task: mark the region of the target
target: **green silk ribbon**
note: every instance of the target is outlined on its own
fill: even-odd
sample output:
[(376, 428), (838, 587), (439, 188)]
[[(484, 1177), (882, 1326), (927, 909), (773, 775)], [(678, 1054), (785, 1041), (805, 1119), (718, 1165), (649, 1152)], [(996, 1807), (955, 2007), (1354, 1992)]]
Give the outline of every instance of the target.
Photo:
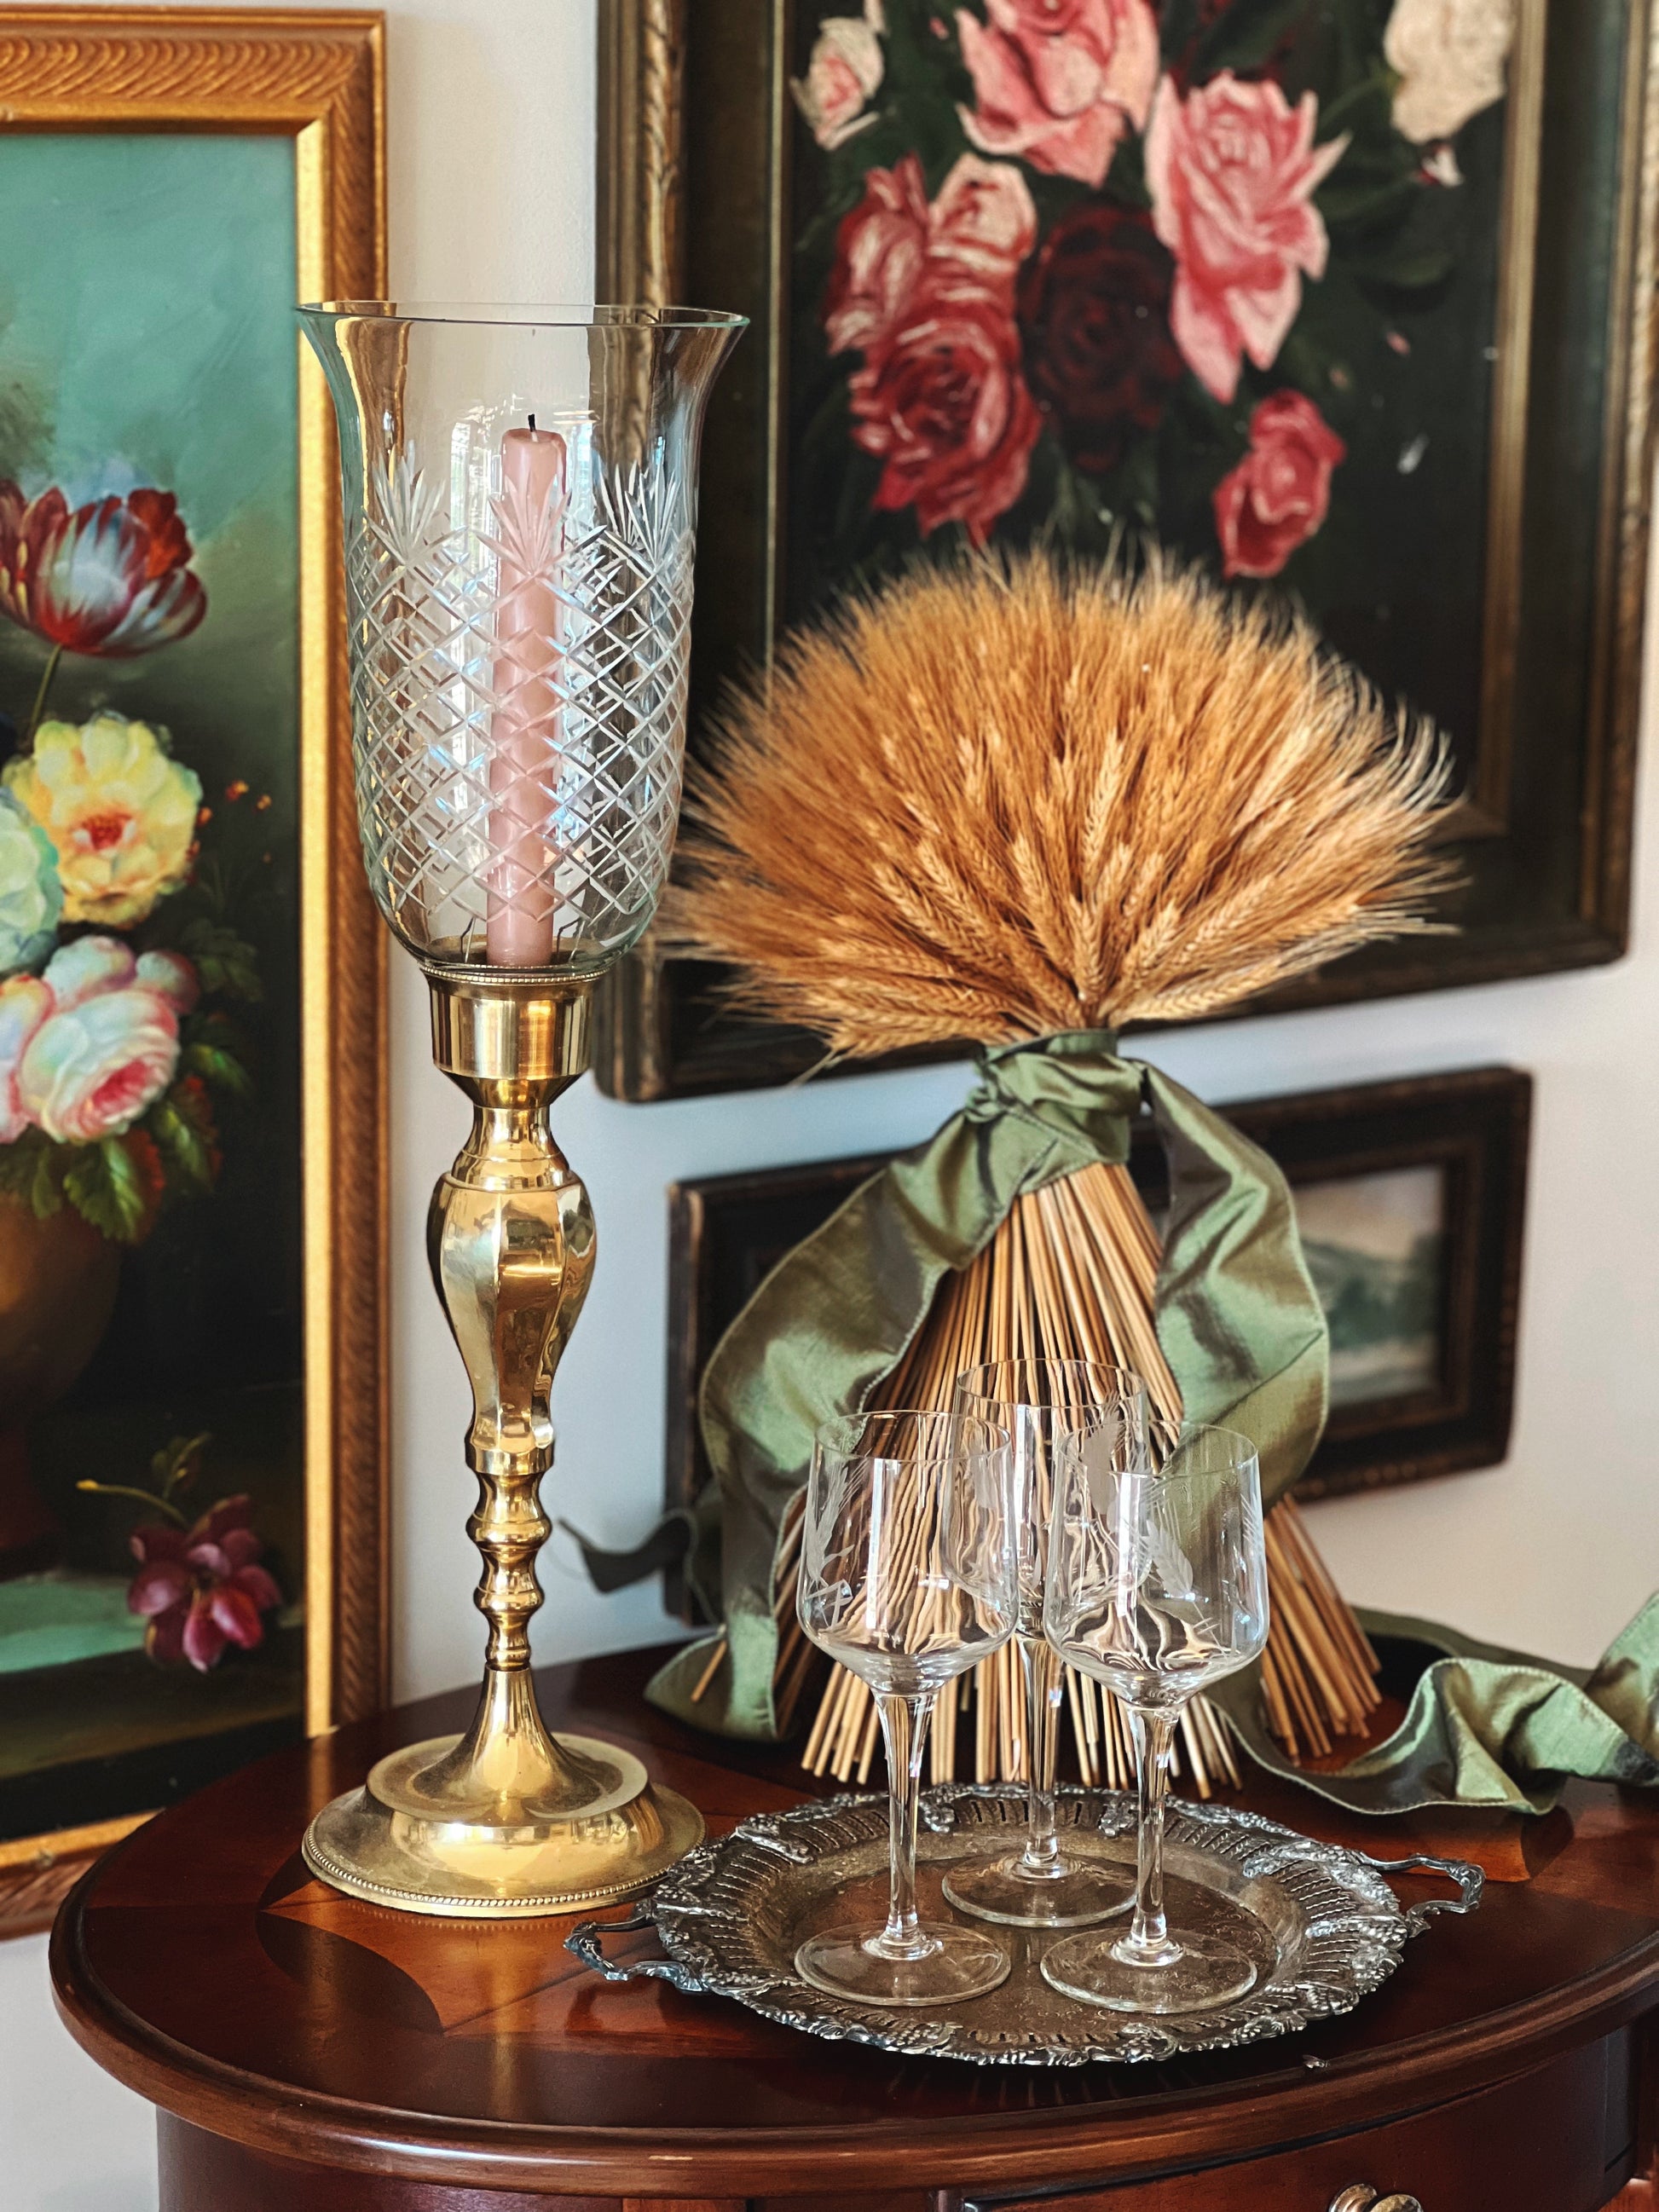
[[(647, 1695), (680, 1719), (736, 1737), (775, 1738), (775, 1553), (784, 1508), (805, 1480), (816, 1429), (829, 1417), (866, 1405), (921, 1328), (940, 1281), (983, 1249), (1021, 1192), (1033, 1191), (1095, 1162), (1125, 1163), (1134, 1117), (1149, 1109), (1168, 1156), (1172, 1197), (1157, 1291), (1157, 1331), (1191, 1419), (1239, 1428), (1257, 1443), (1267, 1505), (1287, 1491), (1310, 1457), (1324, 1423), (1328, 1350), (1324, 1320), (1301, 1253), (1289, 1188), (1272, 1160), (1159, 1070), (1119, 1057), (1111, 1036), (1079, 1031), (986, 1054), (967, 1104), (931, 1141), (886, 1164), (771, 1273), (716, 1346), (702, 1379), (702, 1426), (715, 1480), (695, 1511), (690, 1571), (700, 1589), (722, 1588), (730, 1656), (699, 1701), (690, 1696), (713, 1652), (712, 1638), (688, 1645), (654, 1677)], [(1379, 1814), (1446, 1804), (1547, 1812), (1569, 1773), (1624, 1784), (1659, 1784), (1659, 1598), (1654, 1599), (1587, 1676), (1418, 1620), (1364, 1615), (1386, 1656), (1417, 1668), (1405, 1719), (1389, 1739), (1334, 1773), (1315, 1773), (1290, 1764), (1267, 1730), (1256, 1667), (1211, 1690), (1247, 1753), (1266, 1769), (1351, 1810)]]
[(1539, 1814), (1552, 1808), (1568, 1775), (1644, 1787), (1659, 1784), (1659, 1596), (1650, 1600), (1588, 1676), (1524, 1654), (1480, 1644), (1437, 1624), (1368, 1611), (1360, 1617), (1384, 1656), (1429, 1661), (1411, 1689), (1406, 1717), (1390, 1737), (1336, 1772), (1313, 1772), (1291, 1765), (1265, 1729), (1255, 1668), (1211, 1689), (1249, 1754), (1262, 1767), (1351, 1810), (1379, 1815), (1448, 1804)]
[(965, 1267), (989, 1242), (1017, 1198), (1096, 1163), (1125, 1164), (1134, 1117), (1150, 1109), (1169, 1158), (1171, 1200), (1157, 1293), (1157, 1331), (1191, 1419), (1242, 1429), (1258, 1446), (1267, 1504), (1288, 1489), (1311, 1455), (1325, 1420), (1328, 1342), (1323, 1315), (1301, 1252), (1290, 1192), (1276, 1164), (1217, 1114), (1158, 1070), (1120, 1057), (1109, 1033), (1073, 1032), (986, 1053), (968, 1103), (929, 1142), (888, 1163), (769, 1274), (720, 1341), (706, 1368), (700, 1400), (703, 1436), (714, 1479), (691, 1559), (695, 1579), (709, 1586), (716, 1534), (729, 1657), (699, 1701), (690, 1696), (712, 1654), (712, 1638), (688, 1645), (655, 1676), (647, 1694), (676, 1717), (731, 1736), (775, 1738), (774, 1583), (778, 1532), (787, 1504), (805, 1482), (816, 1430), (831, 1416), (862, 1410), (920, 1331), (945, 1273)]

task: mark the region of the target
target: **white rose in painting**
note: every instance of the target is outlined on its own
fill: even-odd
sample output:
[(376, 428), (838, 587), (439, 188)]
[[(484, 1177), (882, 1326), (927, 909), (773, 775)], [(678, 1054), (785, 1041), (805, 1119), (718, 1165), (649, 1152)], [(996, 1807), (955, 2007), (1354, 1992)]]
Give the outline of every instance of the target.
[(1452, 137), (1471, 117), (1504, 96), (1505, 64), (1514, 36), (1516, 0), (1397, 0), (1383, 40), (1386, 60), (1401, 80), (1394, 99), (1393, 118), (1396, 128), (1415, 144)]
[(882, 82), (884, 65), (879, 35), (884, 27), (881, 0), (869, 0), (863, 18), (830, 17), (821, 23), (805, 78), (792, 80), (792, 92), (819, 146), (836, 148), (872, 120), (866, 106)]
[(0, 790), (0, 975), (31, 967), (43, 958), (52, 945), (64, 900), (52, 845), (26, 811), (5, 792)]

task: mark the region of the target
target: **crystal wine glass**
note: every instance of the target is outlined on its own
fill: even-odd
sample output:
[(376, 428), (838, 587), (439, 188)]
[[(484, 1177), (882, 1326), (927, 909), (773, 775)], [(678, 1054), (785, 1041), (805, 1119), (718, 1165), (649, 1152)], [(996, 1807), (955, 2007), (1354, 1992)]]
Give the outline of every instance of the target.
[(1257, 1453), (1248, 1438), (1224, 1429), (1152, 1422), (1145, 1457), (1099, 1431), (1073, 1440), (1062, 1453), (1050, 1540), (1043, 1631), (1058, 1654), (1109, 1687), (1127, 1706), (1138, 1770), (1137, 1883), (1132, 1923), (1122, 1935), (1070, 1936), (1052, 1947), (1041, 1962), (1043, 1977), (1064, 1994), (1120, 2012), (1158, 2014), (1193, 2012), (1224, 2003), (1250, 1988), (1257, 1971), (1243, 1948), (1168, 1915), (1164, 1892), (1164, 1813), (1172, 1734), (1182, 1708), (1194, 1694), (1258, 1656), (1266, 1644), (1269, 1613)]
[(1009, 1483), (1010, 1443), (1006, 1432), (987, 1423), (945, 1413), (896, 1410), (836, 1420), (819, 1432), (808, 1484), (798, 1612), (805, 1632), (817, 1645), (866, 1681), (875, 1694), (884, 1729), (890, 1801), (890, 1904), (884, 1927), (839, 1926), (807, 1939), (796, 1954), (802, 1979), (830, 1993), (886, 2006), (930, 2005), (975, 1996), (996, 1987), (1010, 1972), (1009, 1954), (983, 1929), (919, 1919), (915, 1888), (916, 1820), (923, 1747), (933, 1692), (1006, 1643), (1016, 1625), (1017, 1580)]
[(1056, 1470), (1062, 1449), (1082, 1437), (1095, 1436), (1100, 1449), (1128, 1464), (1145, 1453), (1147, 1416), (1146, 1388), (1139, 1376), (1125, 1369), (1088, 1362), (1018, 1358), (987, 1362), (958, 1377), (953, 1399), (957, 1412), (1005, 1429), (1009, 1433), (1020, 1595), (1016, 1638), (1025, 1691), (1028, 1816), (1024, 1847), (954, 1867), (943, 1885), (946, 1899), (965, 1911), (994, 1922), (1030, 1928), (1068, 1928), (1097, 1923), (1128, 1908), (1133, 1889), (1116, 1860), (1089, 1849), (1090, 1838), (1080, 1834), (1061, 1849), (1055, 1819), (1055, 1777), (1064, 1689), (1061, 1663), (1043, 1636), (1043, 1580)]

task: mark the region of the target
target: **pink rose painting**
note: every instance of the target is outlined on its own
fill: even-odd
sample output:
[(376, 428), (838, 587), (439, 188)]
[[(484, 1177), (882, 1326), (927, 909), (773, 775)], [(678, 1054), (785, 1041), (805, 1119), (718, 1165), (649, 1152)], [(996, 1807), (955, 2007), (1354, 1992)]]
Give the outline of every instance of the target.
[[(787, 586), (792, 617), (921, 556), (1042, 541), (1102, 561), (1127, 544), (1156, 543), (1250, 588), (1273, 586), (1294, 559), (1295, 589), (1323, 619), (1333, 501), (1408, 502), (1439, 464), (1446, 394), (1426, 365), (1446, 353), (1419, 343), (1432, 316), (1471, 315), (1469, 343), (1484, 348), (1474, 294), (1458, 303), (1466, 236), (1459, 140), (1425, 145), (1417, 116), (1442, 48), (1479, 59), (1443, 127), (1498, 133), (1486, 109), (1503, 96), (1504, 0), (843, 0), (798, 22), (791, 203), (795, 264), (788, 356)], [(1352, 611), (1351, 573), (1330, 602)]]
[(1146, 166), (1158, 234), (1176, 261), (1170, 329), (1190, 368), (1217, 399), (1231, 402), (1245, 355), (1263, 371), (1273, 367), (1301, 308), (1303, 276), (1322, 277), (1328, 252), (1328, 233), (1311, 197), (1340, 160), (1348, 142), (1340, 137), (1315, 146), (1318, 106), (1310, 94), (1291, 107), (1280, 87), (1271, 81), (1248, 84), (1227, 71), (1182, 97), (1167, 77), (1159, 87), (1146, 143)]
[(975, 106), (962, 112), (963, 127), (970, 143), (988, 155), (1020, 156), (1036, 169), (1101, 187), (1125, 131), (1145, 127), (1159, 73), (1158, 27), (1150, 0), (988, 0), (985, 22), (964, 8), (956, 15), (962, 56), (973, 80)]
[(876, 119), (868, 105), (881, 84), (884, 66), (880, 33), (884, 25), (880, 0), (870, 0), (861, 18), (831, 16), (823, 21), (815, 41), (805, 77), (792, 81), (791, 91), (818, 145), (835, 149)]
[(1346, 458), (1346, 448), (1310, 401), (1298, 392), (1283, 392), (1262, 402), (1252, 414), (1249, 453), (1218, 487), (1214, 501), (1217, 530), (1227, 577), (1270, 578), (1279, 574), (1291, 555), (1318, 532), (1328, 515), (1333, 471)]
[(54, 956), (40, 979), (16, 978), (3, 989), (30, 987), (35, 1020), (15, 1024), (9, 1041), (15, 1058), (0, 1064), (0, 1096), (15, 1099), (22, 1127), (32, 1122), (58, 1143), (88, 1143), (125, 1132), (171, 1083), (179, 1060), (179, 1013), (193, 1001), (197, 987), (188, 963), (159, 952), (136, 958), (128, 946), (109, 937), (82, 937)]

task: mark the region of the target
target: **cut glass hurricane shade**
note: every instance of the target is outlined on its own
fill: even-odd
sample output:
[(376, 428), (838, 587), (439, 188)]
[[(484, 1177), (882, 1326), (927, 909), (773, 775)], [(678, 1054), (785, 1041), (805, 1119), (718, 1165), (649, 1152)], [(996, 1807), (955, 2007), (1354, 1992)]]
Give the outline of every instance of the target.
[(356, 794), (365, 862), (376, 900), (395, 934), (432, 970), (488, 964), (504, 970), (597, 973), (635, 943), (649, 922), (668, 871), (681, 791), (700, 428), (708, 388), (743, 319), (683, 309), (422, 307), (348, 301), (301, 310), (331, 390), (340, 426)]

